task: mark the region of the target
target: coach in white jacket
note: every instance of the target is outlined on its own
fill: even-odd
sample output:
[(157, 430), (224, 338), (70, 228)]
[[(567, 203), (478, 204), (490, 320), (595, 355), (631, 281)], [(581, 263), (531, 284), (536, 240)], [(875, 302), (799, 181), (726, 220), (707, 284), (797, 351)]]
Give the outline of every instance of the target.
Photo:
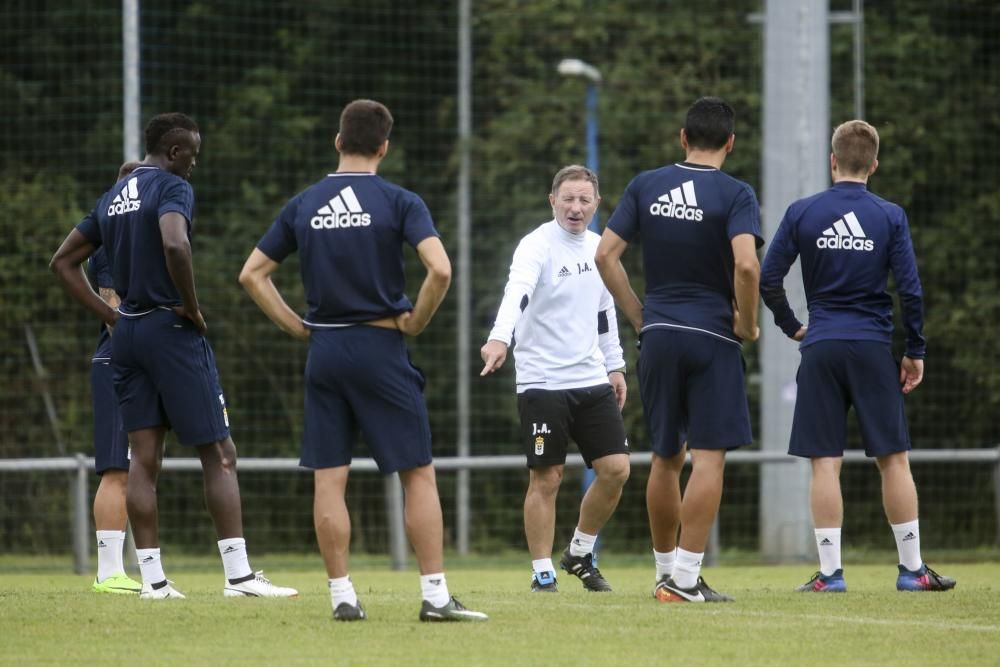
[(524, 504), (525, 533), (533, 563), (532, 591), (557, 591), (552, 555), (555, 525), (555, 502), (562, 477), (569, 439), (576, 443), (587, 465), (596, 471), (596, 479), (583, 498), (575, 534), (562, 556), (561, 568), (578, 577), (588, 591), (611, 591), (611, 587), (593, 563), (593, 548), (599, 532), (615, 510), (630, 471), (628, 448), (621, 412), (626, 396), (625, 368), (613, 300), (596, 269), (594, 258), (600, 236), (586, 229), (600, 202), (597, 175), (585, 167), (573, 164), (560, 170), (554, 177), (549, 198), (555, 217), (523, 238), (514, 254), (509, 277), (495, 324), (481, 352), (484, 365), (481, 375), (489, 375), (504, 364), (510, 343), (516, 333), (515, 364), (518, 405), (529, 474), (529, 485)]

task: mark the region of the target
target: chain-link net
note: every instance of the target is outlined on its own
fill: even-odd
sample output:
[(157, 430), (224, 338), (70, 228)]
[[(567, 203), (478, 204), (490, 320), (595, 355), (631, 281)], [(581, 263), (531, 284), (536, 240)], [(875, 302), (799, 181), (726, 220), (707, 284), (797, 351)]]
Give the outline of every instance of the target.
[[(307, 350), (268, 322), (235, 282), (243, 261), (287, 199), (337, 166), (332, 141), (342, 105), (358, 96), (379, 99), (392, 109), (396, 123), (381, 174), (425, 198), (453, 260), (457, 254), (459, 9), (456, 2), (142, 1), (140, 19), (142, 122), (159, 111), (184, 111), (199, 121), (204, 142), (193, 182), (198, 206), (193, 235), (196, 279), (242, 457), (296, 457), (302, 429), (302, 373)], [(551, 217), (547, 197), (553, 173), (567, 163), (585, 163), (585, 79), (560, 75), (555, 66), (562, 58), (579, 58), (599, 68), (600, 219), (605, 223), (632, 175), (683, 158), (677, 135), (689, 102), (704, 94), (721, 95), (737, 109), (737, 146), (724, 168), (760, 191), (763, 57), (758, 1), (663, 2), (568, 0), (543, 3), (483, 0), (472, 3), (472, 167), (470, 425), (472, 454), (520, 454), (512, 362), (490, 379), (478, 378), (478, 351), (496, 315), (514, 246), (523, 235)], [(950, 5), (908, 0), (866, 4), (864, 19), (865, 116), (882, 134), (880, 165), (871, 190), (907, 208), (926, 296), (927, 378), (906, 404), (916, 448), (983, 448), (1000, 443), (1000, 360), (990, 335), (1000, 317), (996, 259), (1000, 250), (996, 100), (999, 10), (988, 1)], [(45, 264), (61, 240), (111, 182), (122, 157), (122, 17), (119, 3), (15, 2), (0, 8), (0, 105), (8, 119), (0, 131), (1, 222), (8, 241), (0, 258), (4, 381), (0, 385), (0, 458), (47, 457), (92, 451), (89, 362), (98, 327), (56, 285)], [(997, 540), (992, 470), (974, 464), (915, 465), (927, 546), (982, 546)], [(66, 551), (68, 506), (64, 473), (0, 473), (0, 551)], [(241, 475), (247, 530), (257, 550), (312, 548), (311, 475), (255, 472)], [(456, 410), (458, 300), (454, 289), (427, 331), (410, 345), (414, 362), (425, 371), (436, 456), (455, 455), (461, 417)], [(473, 550), (524, 548), (521, 509), (527, 472), (477, 470), (472, 474)], [(167, 473), (160, 485), (164, 541), (192, 546), (212, 539), (197, 474)], [(878, 475), (870, 465), (844, 467), (845, 543), (891, 547), (879, 500)], [(757, 548), (759, 469), (754, 465), (730, 466), (720, 520), (723, 546)], [(358, 550), (384, 553), (388, 543), (381, 479), (357, 472), (348, 488)], [(604, 537), (609, 548), (640, 553), (649, 550), (644, 499), (646, 470), (637, 466)], [(831, 122), (854, 116), (852, 26), (831, 26)], [(568, 470), (558, 510), (557, 542), (572, 532), (579, 500), (579, 473)], [(630, 374), (626, 424), (634, 450), (649, 449), (636, 381)], [(280, 268), (275, 281), (296, 310), (304, 304), (295, 258)], [(438, 473), (450, 545), (455, 530), (455, 474)], [(752, 416), (758, 425), (759, 363), (754, 346), (747, 346)], [(639, 252), (632, 248), (624, 259), (639, 293), (643, 287)], [(423, 273), (413, 253), (408, 254), (410, 292), (414, 295)], [(627, 360), (634, 370), (634, 335), (622, 327)], [(168, 456), (194, 455), (170, 440)]]

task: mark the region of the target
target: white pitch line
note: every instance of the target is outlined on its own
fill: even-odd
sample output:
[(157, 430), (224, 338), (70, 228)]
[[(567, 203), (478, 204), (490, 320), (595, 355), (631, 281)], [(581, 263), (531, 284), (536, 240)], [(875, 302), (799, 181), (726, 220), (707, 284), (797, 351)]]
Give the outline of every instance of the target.
[[(716, 616), (739, 616), (757, 618), (764, 620), (805, 620), (817, 622), (839, 623), (861, 625), (872, 625), (924, 627), (936, 629), (975, 632), (1000, 633), (1000, 625), (988, 625), (965, 623), (958, 623), (935, 620), (905, 619), (890, 619), (852, 616), (848, 617), (832, 615), (772, 612), (741, 609), (729, 603), (684, 604), (656, 603), (649, 608), (667, 609), (672, 608), (678, 609), (685, 608), (690, 609), (692, 614), (700, 614)], [(577, 602), (563, 602), (560, 607), (584, 610), (595, 608), (591, 603)], [(632, 602), (622, 605), (607, 605), (632, 608)]]
[(776, 612), (756, 611), (737, 609), (727, 607), (723, 609), (713, 609), (702, 612), (713, 615), (729, 615), (779, 619), (800, 619), (830, 623), (835, 622), (851, 624), (899, 626), (920, 626), (938, 629), (978, 632), (1000, 633), (1000, 625), (982, 625), (963, 623), (955, 623), (937, 620), (886, 619), (882, 618), (848, 617), (819, 614), (792, 614)]

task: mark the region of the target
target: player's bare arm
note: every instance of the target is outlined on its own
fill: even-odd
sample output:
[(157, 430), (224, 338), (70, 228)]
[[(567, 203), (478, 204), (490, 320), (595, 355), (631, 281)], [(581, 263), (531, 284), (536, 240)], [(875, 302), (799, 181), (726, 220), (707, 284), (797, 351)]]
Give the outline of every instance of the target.
[(208, 327), (201, 313), (195, 288), (191, 247), (187, 232), (187, 219), (177, 212), (168, 212), (159, 218), (159, 223), (167, 269), (173, 282), (181, 297), (182, 306), (174, 309), (178, 314), (191, 320), (202, 335)]
[(756, 240), (752, 234), (739, 234), (731, 240), (735, 262), (734, 279), (734, 289), (737, 307), (734, 313), (734, 332), (740, 339), (755, 341), (759, 336), (759, 329), (757, 323), (757, 315), (759, 295), (760, 266), (756, 252)]
[(626, 248), (628, 243), (612, 230), (606, 228), (601, 237), (595, 256), (595, 262), (602, 279), (620, 309), (638, 334), (642, 325), (642, 304), (632, 288), (626, 271), (621, 263), (620, 259)]
[(490, 340), (481, 347), (481, 357), (484, 363), (484, 367), (479, 375), (484, 376), (493, 373), (503, 365), (507, 356), (508, 349), (508, 345), (501, 341), (497, 340)]
[(298, 339), (307, 340), (311, 334), (301, 317), (290, 308), (272, 281), (271, 275), (281, 266), (256, 247), (247, 259), (239, 276), (239, 282), (258, 306), (281, 330)]
[(57, 250), (48, 265), (64, 288), (72, 297), (90, 310), (109, 326), (113, 326), (119, 317), (117, 311), (100, 297), (92, 288), (83, 270), (82, 263), (97, 250), (78, 229), (73, 229)]
[(445, 297), (451, 281), (451, 265), (446, 250), (438, 237), (433, 236), (424, 239), (415, 248), (427, 272), (412, 310), (396, 317), (396, 324), (405, 335), (418, 336), (426, 327)]

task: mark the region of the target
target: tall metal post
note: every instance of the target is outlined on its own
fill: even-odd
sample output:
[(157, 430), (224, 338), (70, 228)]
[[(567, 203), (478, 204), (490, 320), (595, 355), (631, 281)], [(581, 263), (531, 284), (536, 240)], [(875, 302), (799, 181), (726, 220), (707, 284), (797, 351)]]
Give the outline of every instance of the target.
[[(586, 166), (597, 175), (598, 173), (599, 160), (598, 153), (598, 85), (601, 81), (601, 74), (596, 67), (577, 59), (564, 59), (558, 64), (557, 71), (564, 76), (582, 76), (588, 80), (585, 99), (586, 117)], [(584, 468), (582, 477), (581, 490), (584, 495), (596, 478), (596, 472), (591, 468)], [(588, 229), (598, 234), (601, 233), (599, 211), (595, 211), (593, 218), (588, 225)], [(600, 539), (594, 544), (594, 551), (595, 559), (600, 547)]]
[[(794, 200), (829, 187), (829, 49), (828, 0), (767, 0), (765, 13), (763, 135), (763, 226), (766, 239), (772, 239), (786, 207)], [(815, 553), (809, 508), (809, 466), (806, 461), (762, 464), (760, 484), (760, 539), (762, 556), (768, 561), (804, 560)], [(796, 344), (775, 327), (768, 313), (763, 313), (761, 331), (761, 441), (763, 450), (786, 450), (796, 395), (795, 375), (799, 359)], [(798, 262), (784, 281), (790, 303), (801, 320), (806, 322), (805, 301)]]
[[(596, 174), (599, 173), (598, 130), (598, 86), (596, 80), (588, 84), (586, 97), (587, 122), (586, 127), (587, 167)], [(599, 234), (601, 233), (599, 211), (595, 211), (595, 215), (589, 225), (589, 229)]]
[(864, 119), (864, 49), (863, 43), (864, 35), (864, 0), (853, 0), (852, 4), (854, 21), (853, 38), (854, 62), (854, 85), (855, 119)]
[[(471, 11), (470, 0), (459, 0), (458, 53), (458, 135), (459, 157), (457, 226), (457, 263), (456, 280), (458, 296), (456, 358), (457, 386), (457, 455), (464, 458), (470, 455), (470, 394), (471, 280), (470, 260), (471, 228), (471, 109)], [(461, 556), (469, 552), (470, 501), (470, 470), (457, 470), (456, 491), (457, 551)]]
[[(143, 150), (140, 141), (141, 95), (140, 60), (140, 0), (122, 0), (122, 45), (123, 85), (123, 161), (142, 160)], [(127, 569), (134, 570), (138, 567), (133, 531), (127, 530), (124, 551), (124, 559)]]
[(141, 102), (140, 91), (140, 41), (139, 0), (122, 0), (123, 91), (123, 160), (128, 161), (141, 159), (140, 130)]
[(71, 487), (70, 497), (74, 560), (74, 573), (83, 574), (89, 571), (89, 502), (88, 476), (89, 470), (85, 456), (81, 453), (77, 453), (75, 457), (76, 461), (75, 475)]
[(407, 565), (407, 542), (405, 526), (404, 501), (404, 496), (399, 474), (394, 473), (384, 477), (384, 485), (385, 499), (387, 512), (391, 562), (393, 570), (404, 570)]

